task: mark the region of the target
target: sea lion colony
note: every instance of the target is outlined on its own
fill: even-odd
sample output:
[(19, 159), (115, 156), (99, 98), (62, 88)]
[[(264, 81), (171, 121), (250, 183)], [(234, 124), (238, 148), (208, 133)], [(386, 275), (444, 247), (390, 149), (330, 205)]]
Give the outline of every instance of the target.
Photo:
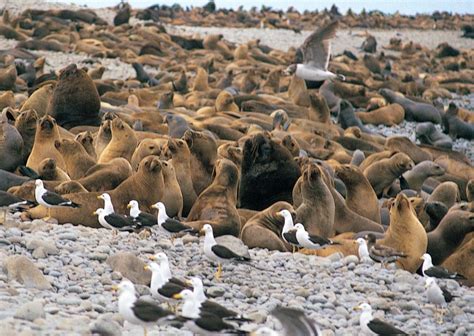
[[(149, 9), (153, 16), (142, 16), (148, 10), (133, 12), (138, 18), (151, 20), (129, 25), (130, 10), (120, 9), (111, 27), (91, 10), (67, 11), (28, 10), (15, 17), (4, 11), (1, 35), (18, 40), (17, 48), (1, 51), (0, 84), (4, 92), (0, 97), (2, 106), (0, 148), (0, 189), (31, 201), (39, 201), (34, 179), (40, 179), (57, 201), (49, 203), (43, 192), (42, 203), (22, 213), (22, 220), (42, 218), (48, 213), (59, 222), (96, 227), (103, 225), (93, 212), (104, 205), (97, 197), (105, 192), (110, 196), (116, 216), (126, 215), (129, 202), (136, 199), (142, 212), (151, 212), (157, 201), (165, 205), (167, 214), (162, 222), (173, 220), (196, 232), (208, 223), (216, 236), (234, 234), (248, 246), (290, 252), (291, 244), (281, 236), (285, 218), (278, 213), (287, 209), (296, 223), (301, 221), (314, 247), (314, 237), (330, 238), (336, 243), (316, 249), (302, 249), (298, 252), (326, 256), (336, 252), (358, 255), (356, 238), (369, 232), (375, 233), (379, 242), (405, 255), (396, 261), (397, 266), (416, 273), (424, 253), (433, 254), (433, 262), (474, 281), (472, 266), (464, 262), (472, 252), (474, 222), (472, 190), (474, 171), (470, 158), (452, 149), (456, 138), (474, 139), (474, 112), (457, 106), (452, 95), (473, 93), (473, 50), (457, 50), (445, 43), (432, 50), (412, 42), (402, 45), (395, 39), (381, 48), (398, 52), (354, 55), (348, 52), (330, 57), (329, 70), (343, 77), (316, 83), (283, 74), (288, 65), (301, 62), (301, 50), (274, 51), (258, 40), (235, 46), (216, 34), (201, 38), (169, 35), (162, 25), (154, 23), (157, 14), (164, 22), (179, 23), (185, 12), (189, 23), (204, 17), (202, 9), (189, 12), (171, 8)], [(36, 55), (34, 50), (70, 51), (87, 53), (86, 68), (72, 64), (49, 74), (44, 72), (45, 59)], [(117, 58), (135, 68), (136, 78), (102, 79), (100, 57)], [(385, 137), (364, 124), (394, 126), (405, 120), (417, 122), (415, 143), (404, 136)], [(332, 11), (315, 14), (304, 13), (321, 27), (331, 24), (336, 16)], [(436, 20), (439, 25), (459, 25), (463, 17), (455, 16), (458, 20)], [(227, 12), (221, 11), (204, 18), (214, 24)], [(68, 201), (78, 207), (51, 207)], [(348, 14), (338, 23), (351, 26)], [(265, 17), (272, 17), (273, 12), (258, 12)], [(368, 23), (377, 13), (366, 15)], [(295, 10), (285, 15), (299, 15)]]

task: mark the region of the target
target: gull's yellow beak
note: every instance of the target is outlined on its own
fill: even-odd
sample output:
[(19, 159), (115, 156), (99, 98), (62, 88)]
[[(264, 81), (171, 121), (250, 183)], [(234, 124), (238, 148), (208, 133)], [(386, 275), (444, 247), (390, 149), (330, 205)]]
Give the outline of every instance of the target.
[(97, 199), (103, 199), (101, 195), (99, 195), (98, 197), (97, 195)]
[(95, 211), (91, 214), (93, 215), (97, 215), (97, 212)]
[(182, 299), (182, 297), (181, 293), (177, 293), (179, 294), (174, 294), (173, 297), (173, 299)]
[(424, 258), (422, 257), (420, 257), (420, 260), (424, 260)]
[(146, 257), (148, 258), (148, 259), (153, 261), (157, 259), (156, 258), (154, 255)]
[(186, 285), (192, 286), (193, 284), (191, 280), (186, 279), (185, 282)]
[(127, 207), (127, 209), (130, 209), (132, 207), (131, 204), (128, 204)]
[(201, 229), (199, 232), (200, 235), (204, 235), (205, 233), (204, 229)]
[(158, 206), (155, 204), (154, 204), (150, 207), (153, 208), (158, 209)]
[(150, 267), (151, 266), (146, 265), (145, 267), (144, 265), (144, 270), (151, 270)]
[(355, 311), (360, 311), (362, 308), (359, 306), (357, 306), (352, 309)]
[(118, 291), (119, 288), (118, 285), (114, 285), (111, 287), (113, 291)]

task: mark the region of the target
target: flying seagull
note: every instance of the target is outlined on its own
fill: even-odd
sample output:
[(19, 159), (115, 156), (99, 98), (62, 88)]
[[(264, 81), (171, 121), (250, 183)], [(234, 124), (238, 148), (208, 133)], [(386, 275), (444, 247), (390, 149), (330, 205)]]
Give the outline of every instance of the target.
[(388, 323), (377, 318), (373, 318), (372, 314), (372, 310), (371, 306), (367, 303), (363, 303), (354, 309), (358, 310), (362, 310), (359, 320), (362, 332), (366, 335), (407, 335), (406, 333)]
[(80, 207), (80, 205), (62, 197), (62, 196), (56, 193), (49, 191), (44, 188), (43, 181), (38, 178), (35, 182), (35, 198), (37, 203), (47, 208), (48, 210), (48, 216), (44, 219), (48, 221), (51, 217), (51, 208), (64, 207), (69, 207), (76, 208)]
[(422, 267), (422, 272), (425, 277), (444, 278), (449, 279), (460, 280), (465, 279), (464, 276), (451, 272), (444, 268), (440, 266), (435, 266), (433, 265), (431, 256), (427, 253), (426, 253), (420, 258), (424, 261)]
[(332, 21), (331, 23), (317, 30), (307, 37), (303, 44), (300, 46), (303, 56), (303, 64), (292, 64), (283, 72), (288, 75), (295, 75), (303, 79), (313, 81), (323, 81), (327, 79), (331, 79), (338, 78), (342, 80), (346, 80), (343, 75), (333, 73), (327, 70), (331, 53), (331, 43), (330, 39), (334, 37), (338, 25), (338, 21)]
[(292, 308), (278, 306), (271, 311), (270, 314), (277, 318), (280, 322), (282, 326), (284, 331), (283, 335), (296, 335), (315, 336), (322, 335), (318, 327), (313, 320), (306, 316), (304, 312), (300, 310)]

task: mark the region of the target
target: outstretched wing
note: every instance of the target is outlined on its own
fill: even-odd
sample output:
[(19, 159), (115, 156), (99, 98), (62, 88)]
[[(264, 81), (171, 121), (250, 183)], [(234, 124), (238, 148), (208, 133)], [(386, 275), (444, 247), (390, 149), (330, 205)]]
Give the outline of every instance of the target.
[(275, 316), (281, 323), (285, 331), (283, 335), (300, 336), (315, 336), (319, 335), (318, 329), (313, 320), (306, 316), (304, 312), (293, 308), (278, 307), (271, 311), (271, 315)]
[(326, 69), (329, 61), (331, 49), (330, 39), (334, 37), (335, 35), (338, 24), (338, 21), (333, 21), (326, 26), (317, 30), (307, 37), (301, 47), (303, 53), (303, 57), (304, 63), (321, 69)]

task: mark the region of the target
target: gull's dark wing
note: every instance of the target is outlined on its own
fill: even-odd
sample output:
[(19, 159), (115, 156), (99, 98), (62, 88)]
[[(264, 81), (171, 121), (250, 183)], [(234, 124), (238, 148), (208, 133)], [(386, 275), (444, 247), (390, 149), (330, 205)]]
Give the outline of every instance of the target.
[(370, 330), (379, 335), (407, 335), (406, 333), (399, 329), (379, 319), (375, 318), (375, 319), (371, 320), (367, 325)]
[(276, 317), (281, 323), (283, 327), (284, 331), (283, 336), (315, 336), (319, 335), (318, 329), (313, 320), (306, 316), (304, 312), (293, 308), (278, 307), (269, 313)]
[(214, 254), (223, 259), (231, 259), (243, 261), (247, 261), (251, 259), (250, 258), (243, 256), (241, 256), (237, 254), (228, 248), (222, 245), (217, 244), (211, 247)]
[(138, 299), (133, 306), (132, 310), (137, 317), (141, 320), (148, 322), (155, 322), (165, 317), (173, 315), (171, 311), (164, 309), (154, 303)]

